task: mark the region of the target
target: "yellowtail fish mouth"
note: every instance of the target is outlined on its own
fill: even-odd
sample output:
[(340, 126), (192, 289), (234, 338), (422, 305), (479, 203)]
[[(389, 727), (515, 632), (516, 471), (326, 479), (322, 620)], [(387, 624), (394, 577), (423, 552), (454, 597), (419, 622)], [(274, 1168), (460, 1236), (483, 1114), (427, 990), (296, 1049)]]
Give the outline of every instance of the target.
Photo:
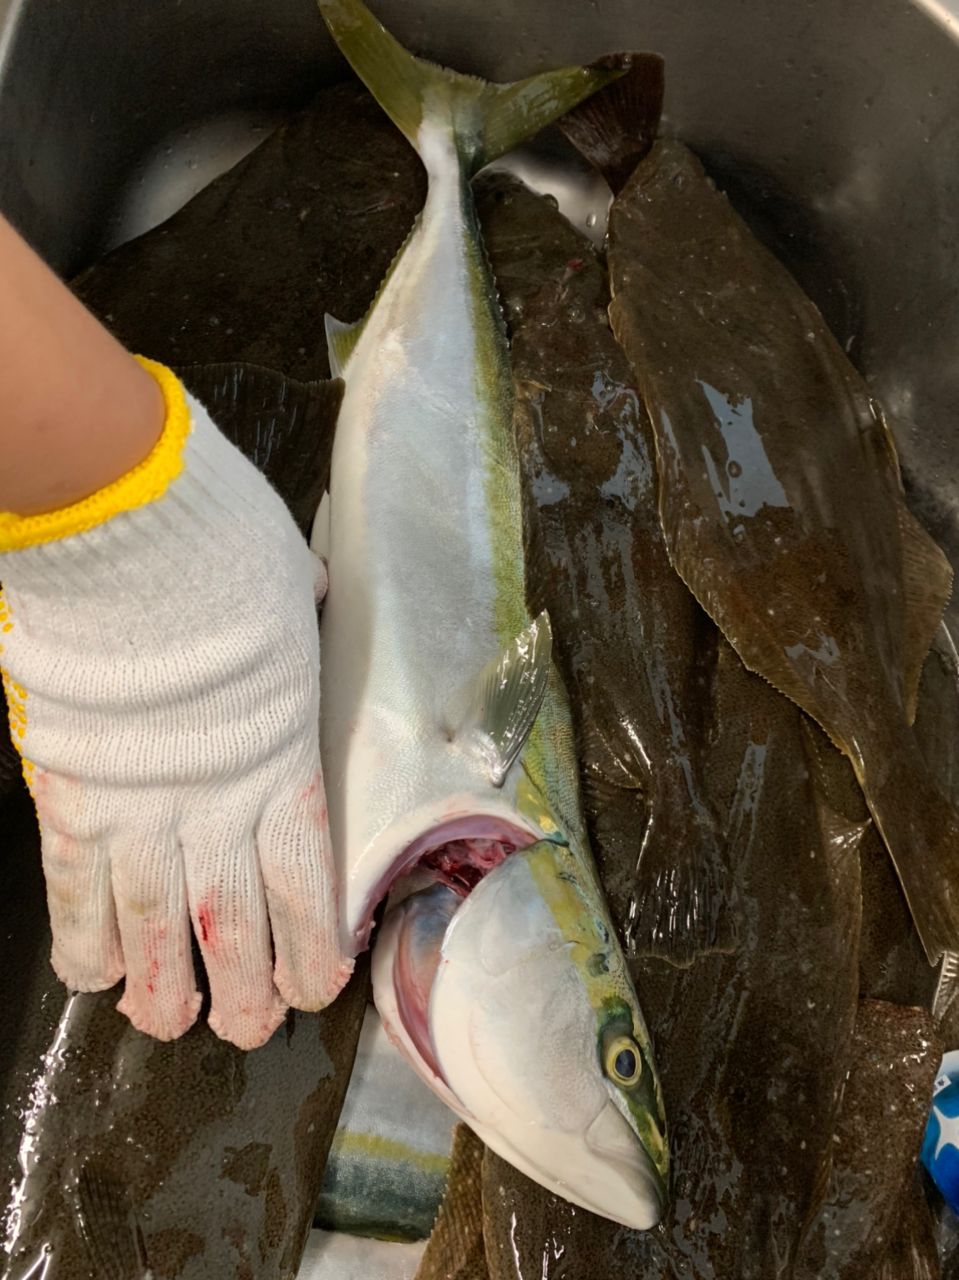
[(391, 862), (383, 875), (374, 883), (361, 907), (352, 937), (354, 947), (360, 951), (367, 946), (372, 929), (374, 912), (393, 886), (405, 876), (417, 872), (436, 879), (464, 897), (487, 872), (516, 850), (532, 843), (540, 833), (498, 815), (461, 813), (423, 831)]
[(638, 1229), (649, 1229), (659, 1221), (666, 1203), (668, 1172), (662, 1102), (645, 1031), (632, 993), (619, 969), (619, 951), (606, 919), (592, 910), (572, 868), (568, 848), (543, 840), (504, 859), (464, 898), (442, 883), (411, 895), (389, 911), (373, 951), (374, 999), (389, 1034), (414, 1067), (491, 1148), (536, 1181), (586, 1209)]

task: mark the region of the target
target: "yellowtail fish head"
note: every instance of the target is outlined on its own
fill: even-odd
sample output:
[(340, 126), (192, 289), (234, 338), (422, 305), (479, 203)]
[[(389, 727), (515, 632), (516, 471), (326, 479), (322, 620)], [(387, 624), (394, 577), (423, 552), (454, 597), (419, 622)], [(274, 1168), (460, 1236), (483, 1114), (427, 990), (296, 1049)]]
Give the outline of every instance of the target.
[(464, 900), (441, 885), (411, 897), (390, 912), (374, 951), (374, 992), (385, 1025), (427, 1082), (457, 1110), (487, 1145), (535, 1181), (576, 1204), (628, 1226), (646, 1230), (658, 1224), (667, 1200), (668, 1158), (664, 1109), (649, 1036), (621, 952), (599, 892), (566, 845), (545, 839), (506, 858)]

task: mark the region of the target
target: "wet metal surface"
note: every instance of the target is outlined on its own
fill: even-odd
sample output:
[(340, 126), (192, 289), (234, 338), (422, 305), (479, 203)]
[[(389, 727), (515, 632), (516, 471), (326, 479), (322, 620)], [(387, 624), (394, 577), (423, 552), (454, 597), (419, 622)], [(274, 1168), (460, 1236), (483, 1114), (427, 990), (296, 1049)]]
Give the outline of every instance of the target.
[[(959, 548), (959, 361), (959, 201), (959, 50), (951, 8), (889, 0), (815, 0), (788, 7), (765, 0), (721, 0), (709, 6), (628, 0), (524, 6), (461, 0), (454, 15), (433, 5), (384, 0), (377, 10), (403, 40), (445, 61), (502, 78), (619, 47), (655, 47), (668, 58), (668, 127), (696, 148), (758, 232), (793, 270), (888, 411), (904, 463), (909, 499), (956, 561)], [(318, 79), (341, 74), (311, 0), (281, 0), (267, 14), (252, 0), (170, 0), (133, 9), (117, 0), (46, 6), (38, 0), (0, 0), (0, 204), (64, 272), (73, 273), (101, 252), (158, 221), (262, 138), (267, 127), (314, 94)], [(72, 1187), (89, 1132), (68, 1104), (49, 1134), (56, 1154), (46, 1157), (41, 1126), (69, 1060), (57, 1027), (92, 1031), (99, 1071), (115, 1070), (123, 1122), (100, 1110), (110, 1134), (132, 1133), (131, 1149), (146, 1157), (144, 1118), (160, 1127), (188, 1113), (186, 1078), (164, 1058), (155, 1063), (180, 1084), (156, 1117), (123, 1065), (153, 1053), (183, 1055), (195, 1071), (211, 1055), (221, 1097), (216, 1141), (262, 1123), (245, 1110), (269, 1074), (246, 1076), (245, 1092), (225, 1047), (199, 1028), (178, 1047), (116, 1049), (129, 1034), (103, 997), (81, 998), (61, 1024), (66, 996), (51, 975), (30, 807), (22, 794), (0, 807), (0, 847), (19, 867), (5, 885), (0, 922), (2, 993), (8, 1013), (0, 1040), (3, 1180), (11, 1199), (5, 1227), (18, 1240), (43, 1221), (44, 1181), (65, 1169), (58, 1196)], [(716, 954), (687, 990), (684, 974), (654, 961), (638, 974), (642, 989), (676, 1048), (664, 1064), (680, 1145), (709, 1163), (710, 1144), (744, 1140), (726, 1112), (714, 1132), (694, 1131), (709, 1073), (727, 1069), (682, 1037), (688, 999), (721, 1001), (729, 958)], [(538, 1206), (494, 1176), (502, 1241), (509, 1245), (493, 1274), (570, 1278), (575, 1211), (556, 1202)], [(703, 1218), (683, 1195), (677, 1244), (581, 1230), (592, 1259), (672, 1248), (675, 1264), (649, 1257), (650, 1275), (698, 1274), (706, 1237), (728, 1258), (769, 1221), (726, 1218), (728, 1242), (717, 1209)], [(516, 161), (541, 189), (552, 190), (583, 232), (596, 241), (609, 196), (554, 138)], [(196, 1187), (207, 1197), (213, 1175), (228, 1215), (255, 1186), (265, 1195), (276, 1161), (238, 1136), (231, 1152), (211, 1146)], [(202, 1275), (187, 1195), (181, 1212), (154, 1205), (147, 1213), (167, 1274)], [(634, 853), (644, 819), (637, 793), (625, 787), (596, 840), (608, 868)], [(268, 358), (291, 343), (268, 337), (260, 353), (217, 345), (217, 324), (206, 324), (200, 348), (150, 332), (151, 353), (167, 359)], [(316, 1064), (352, 1051), (314, 1032), (306, 1019), (268, 1048), (290, 1072), (299, 1047)], [(789, 1043), (766, 1044), (761, 1030), (777, 1017), (759, 983), (739, 969), (729, 999), (756, 1002), (752, 1053), (777, 1056)], [(324, 372), (319, 316), (326, 296), (311, 311), (302, 298), (296, 351), (301, 377)], [(268, 1226), (249, 1228), (220, 1245), (240, 1280), (250, 1248), (272, 1248)], [(873, 994), (899, 999), (922, 983), (912, 954), (892, 966)], [(810, 804), (810, 775), (789, 768), (785, 796), (765, 788), (769, 804)], [(919, 1215), (898, 1225), (903, 1257), (925, 1247)], [(194, 312), (168, 288), (179, 274), (169, 263), (156, 285), (182, 319)], [(786, 1179), (794, 1202), (810, 1203), (809, 1167)], [(744, 1078), (740, 1126), (766, 1104)], [(313, 228), (335, 194), (317, 189), (305, 222)], [(711, 801), (724, 813), (737, 788), (732, 773)], [(135, 1208), (149, 1175), (146, 1161), (130, 1176)], [(377, 281), (384, 264), (359, 254), (353, 259)], [(372, 211), (368, 242), (389, 249)], [(757, 790), (744, 810), (755, 825), (763, 795)], [(416, 201), (416, 171), (405, 169), (406, 199)], [(159, 1141), (159, 1163), (178, 1159), (166, 1139)], [(237, 260), (226, 250), (216, 269), (230, 275)], [(826, 1070), (819, 1056), (798, 1066), (807, 1073)], [(794, 731), (783, 727), (762, 741), (783, 743)], [(628, 887), (635, 865), (623, 862), (619, 877)], [(546, 476), (541, 500), (560, 492)], [(189, 1141), (204, 1146), (199, 1117)], [(749, 935), (778, 947), (775, 932)], [(796, 737), (786, 758), (806, 749)]]

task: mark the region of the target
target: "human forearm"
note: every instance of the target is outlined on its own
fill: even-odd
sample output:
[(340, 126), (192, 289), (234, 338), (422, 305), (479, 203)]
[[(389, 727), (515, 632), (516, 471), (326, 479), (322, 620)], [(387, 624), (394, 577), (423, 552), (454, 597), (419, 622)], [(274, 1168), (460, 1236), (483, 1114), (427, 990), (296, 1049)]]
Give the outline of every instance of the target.
[(89, 495), (132, 468), (148, 454), (163, 428), (164, 408), (156, 383), (68, 290), (0, 216), (0, 510), (26, 516), (63, 507)]

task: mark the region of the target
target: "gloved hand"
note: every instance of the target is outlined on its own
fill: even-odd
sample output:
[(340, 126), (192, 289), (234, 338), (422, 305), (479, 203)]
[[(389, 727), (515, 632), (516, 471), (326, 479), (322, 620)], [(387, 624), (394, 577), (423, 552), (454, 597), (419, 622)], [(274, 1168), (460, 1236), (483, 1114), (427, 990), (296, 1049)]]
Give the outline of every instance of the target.
[(0, 516), (0, 655), (13, 735), (37, 806), (53, 935), (53, 966), (66, 985), (81, 992), (105, 989), (127, 975), (120, 1008), (140, 1030), (171, 1039), (192, 1025), (200, 1005), (191, 959), (190, 921), (204, 958), (212, 997), (210, 1024), (219, 1035), (246, 1049), (262, 1043), (282, 1020), (286, 1006), (318, 1010), (334, 998), (351, 971), (339, 952), (333, 873), (318, 744), (319, 654), (314, 595), (320, 569), (279, 496), (219, 431), (169, 371), (142, 361), (159, 382), (167, 409), (164, 433), (145, 461), (91, 497), (49, 515)]

